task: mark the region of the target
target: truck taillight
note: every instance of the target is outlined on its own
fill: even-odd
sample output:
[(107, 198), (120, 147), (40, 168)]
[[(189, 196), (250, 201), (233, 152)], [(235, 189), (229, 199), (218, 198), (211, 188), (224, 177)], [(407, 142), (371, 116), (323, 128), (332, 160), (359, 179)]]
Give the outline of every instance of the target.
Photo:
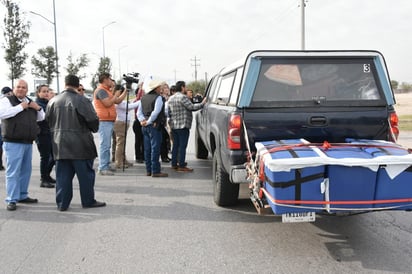
[(390, 123), (390, 128), (391, 134), (390, 138), (393, 139), (390, 141), (396, 142), (397, 138), (398, 140), (399, 132), (399, 119), (396, 113), (397, 112), (394, 112), (390, 113), (389, 121)]
[(242, 119), (240, 115), (238, 114), (232, 114), (230, 118), (228, 128), (228, 148), (232, 150), (239, 149), (241, 148), (241, 135)]

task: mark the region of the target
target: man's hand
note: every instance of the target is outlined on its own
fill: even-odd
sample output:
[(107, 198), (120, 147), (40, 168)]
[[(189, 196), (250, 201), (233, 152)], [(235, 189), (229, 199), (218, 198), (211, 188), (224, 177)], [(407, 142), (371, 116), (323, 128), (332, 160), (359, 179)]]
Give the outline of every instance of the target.
[(120, 90), (116, 90), (114, 94), (114, 98), (115, 96), (116, 98), (120, 96), (121, 92)]
[(201, 103), (203, 105), (205, 105), (207, 101), (207, 97), (204, 97)]
[(21, 105), (23, 109), (27, 109), (29, 107), (29, 103), (24, 101), (20, 103), (22, 104), (19, 105)]
[(41, 108), (36, 102), (32, 101), (31, 100), (28, 104), (28, 107), (31, 108), (35, 109), (36, 111), (40, 111), (41, 109)]
[(142, 121), (140, 122), (141, 126), (146, 127), (147, 125), (147, 120)]

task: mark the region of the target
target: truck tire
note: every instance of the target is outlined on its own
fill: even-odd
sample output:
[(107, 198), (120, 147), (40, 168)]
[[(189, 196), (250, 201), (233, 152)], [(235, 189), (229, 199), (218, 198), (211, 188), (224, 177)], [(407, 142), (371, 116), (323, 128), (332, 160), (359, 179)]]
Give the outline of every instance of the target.
[(197, 159), (207, 159), (208, 157), (208, 151), (206, 147), (201, 139), (198, 135), (197, 131), (196, 130), (195, 137), (195, 154)]
[(231, 183), (229, 179), (229, 175), (222, 169), (222, 166), (220, 156), (216, 150), (213, 156), (213, 173), (214, 195), (214, 199), (215, 203), (219, 206), (229, 206), (234, 205), (238, 202), (239, 188), (239, 184), (235, 184)]

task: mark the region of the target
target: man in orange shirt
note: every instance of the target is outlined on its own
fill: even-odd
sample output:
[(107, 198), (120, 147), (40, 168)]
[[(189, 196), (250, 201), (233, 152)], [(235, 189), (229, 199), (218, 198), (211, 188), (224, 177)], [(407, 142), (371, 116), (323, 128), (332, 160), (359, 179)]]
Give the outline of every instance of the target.
[(109, 73), (102, 73), (99, 77), (99, 85), (94, 92), (94, 99), (93, 101), (96, 112), (99, 118), (99, 136), (100, 140), (99, 163), (99, 175), (114, 175), (113, 171), (110, 167), (110, 149), (114, 123), (117, 115), (115, 105), (123, 101), (127, 93), (126, 89), (122, 94), (120, 90), (116, 90), (113, 95), (112, 90), (114, 83)]

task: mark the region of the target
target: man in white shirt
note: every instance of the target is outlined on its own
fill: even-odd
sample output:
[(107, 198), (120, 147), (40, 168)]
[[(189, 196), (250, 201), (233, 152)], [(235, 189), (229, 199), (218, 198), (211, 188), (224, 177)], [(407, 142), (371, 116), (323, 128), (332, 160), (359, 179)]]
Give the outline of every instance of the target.
[(39, 132), (39, 128), (36, 122), (44, 120), (45, 114), (43, 110), (38, 104), (27, 97), (28, 87), (27, 82), (23, 80), (18, 80), (12, 95), (4, 97), (0, 100), (0, 119), (2, 119), (2, 129), (3, 147), (6, 157), (7, 166), (6, 171), (6, 191), (7, 195), (6, 200), (7, 206), (7, 210), (12, 211), (17, 209), (16, 203), (38, 203), (37, 199), (30, 198), (28, 195), (28, 190), (32, 169), (32, 145)]
[[(125, 168), (129, 167), (133, 165), (131, 162), (127, 161), (125, 154), (125, 149), (126, 133), (129, 127), (130, 123), (130, 115), (129, 111), (136, 109), (140, 106), (140, 101), (135, 102), (131, 103), (127, 103), (126, 101), (122, 101), (122, 102), (116, 105), (116, 111), (117, 115), (116, 120), (114, 124), (114, 130), (116, 138), (115, 160), (115, 164), (116, 168), (121, 168), (125, 167)], [(125, 120), (127, 115), (127, 121)], [(127, 107), (127, 112), (125, 111)]]

